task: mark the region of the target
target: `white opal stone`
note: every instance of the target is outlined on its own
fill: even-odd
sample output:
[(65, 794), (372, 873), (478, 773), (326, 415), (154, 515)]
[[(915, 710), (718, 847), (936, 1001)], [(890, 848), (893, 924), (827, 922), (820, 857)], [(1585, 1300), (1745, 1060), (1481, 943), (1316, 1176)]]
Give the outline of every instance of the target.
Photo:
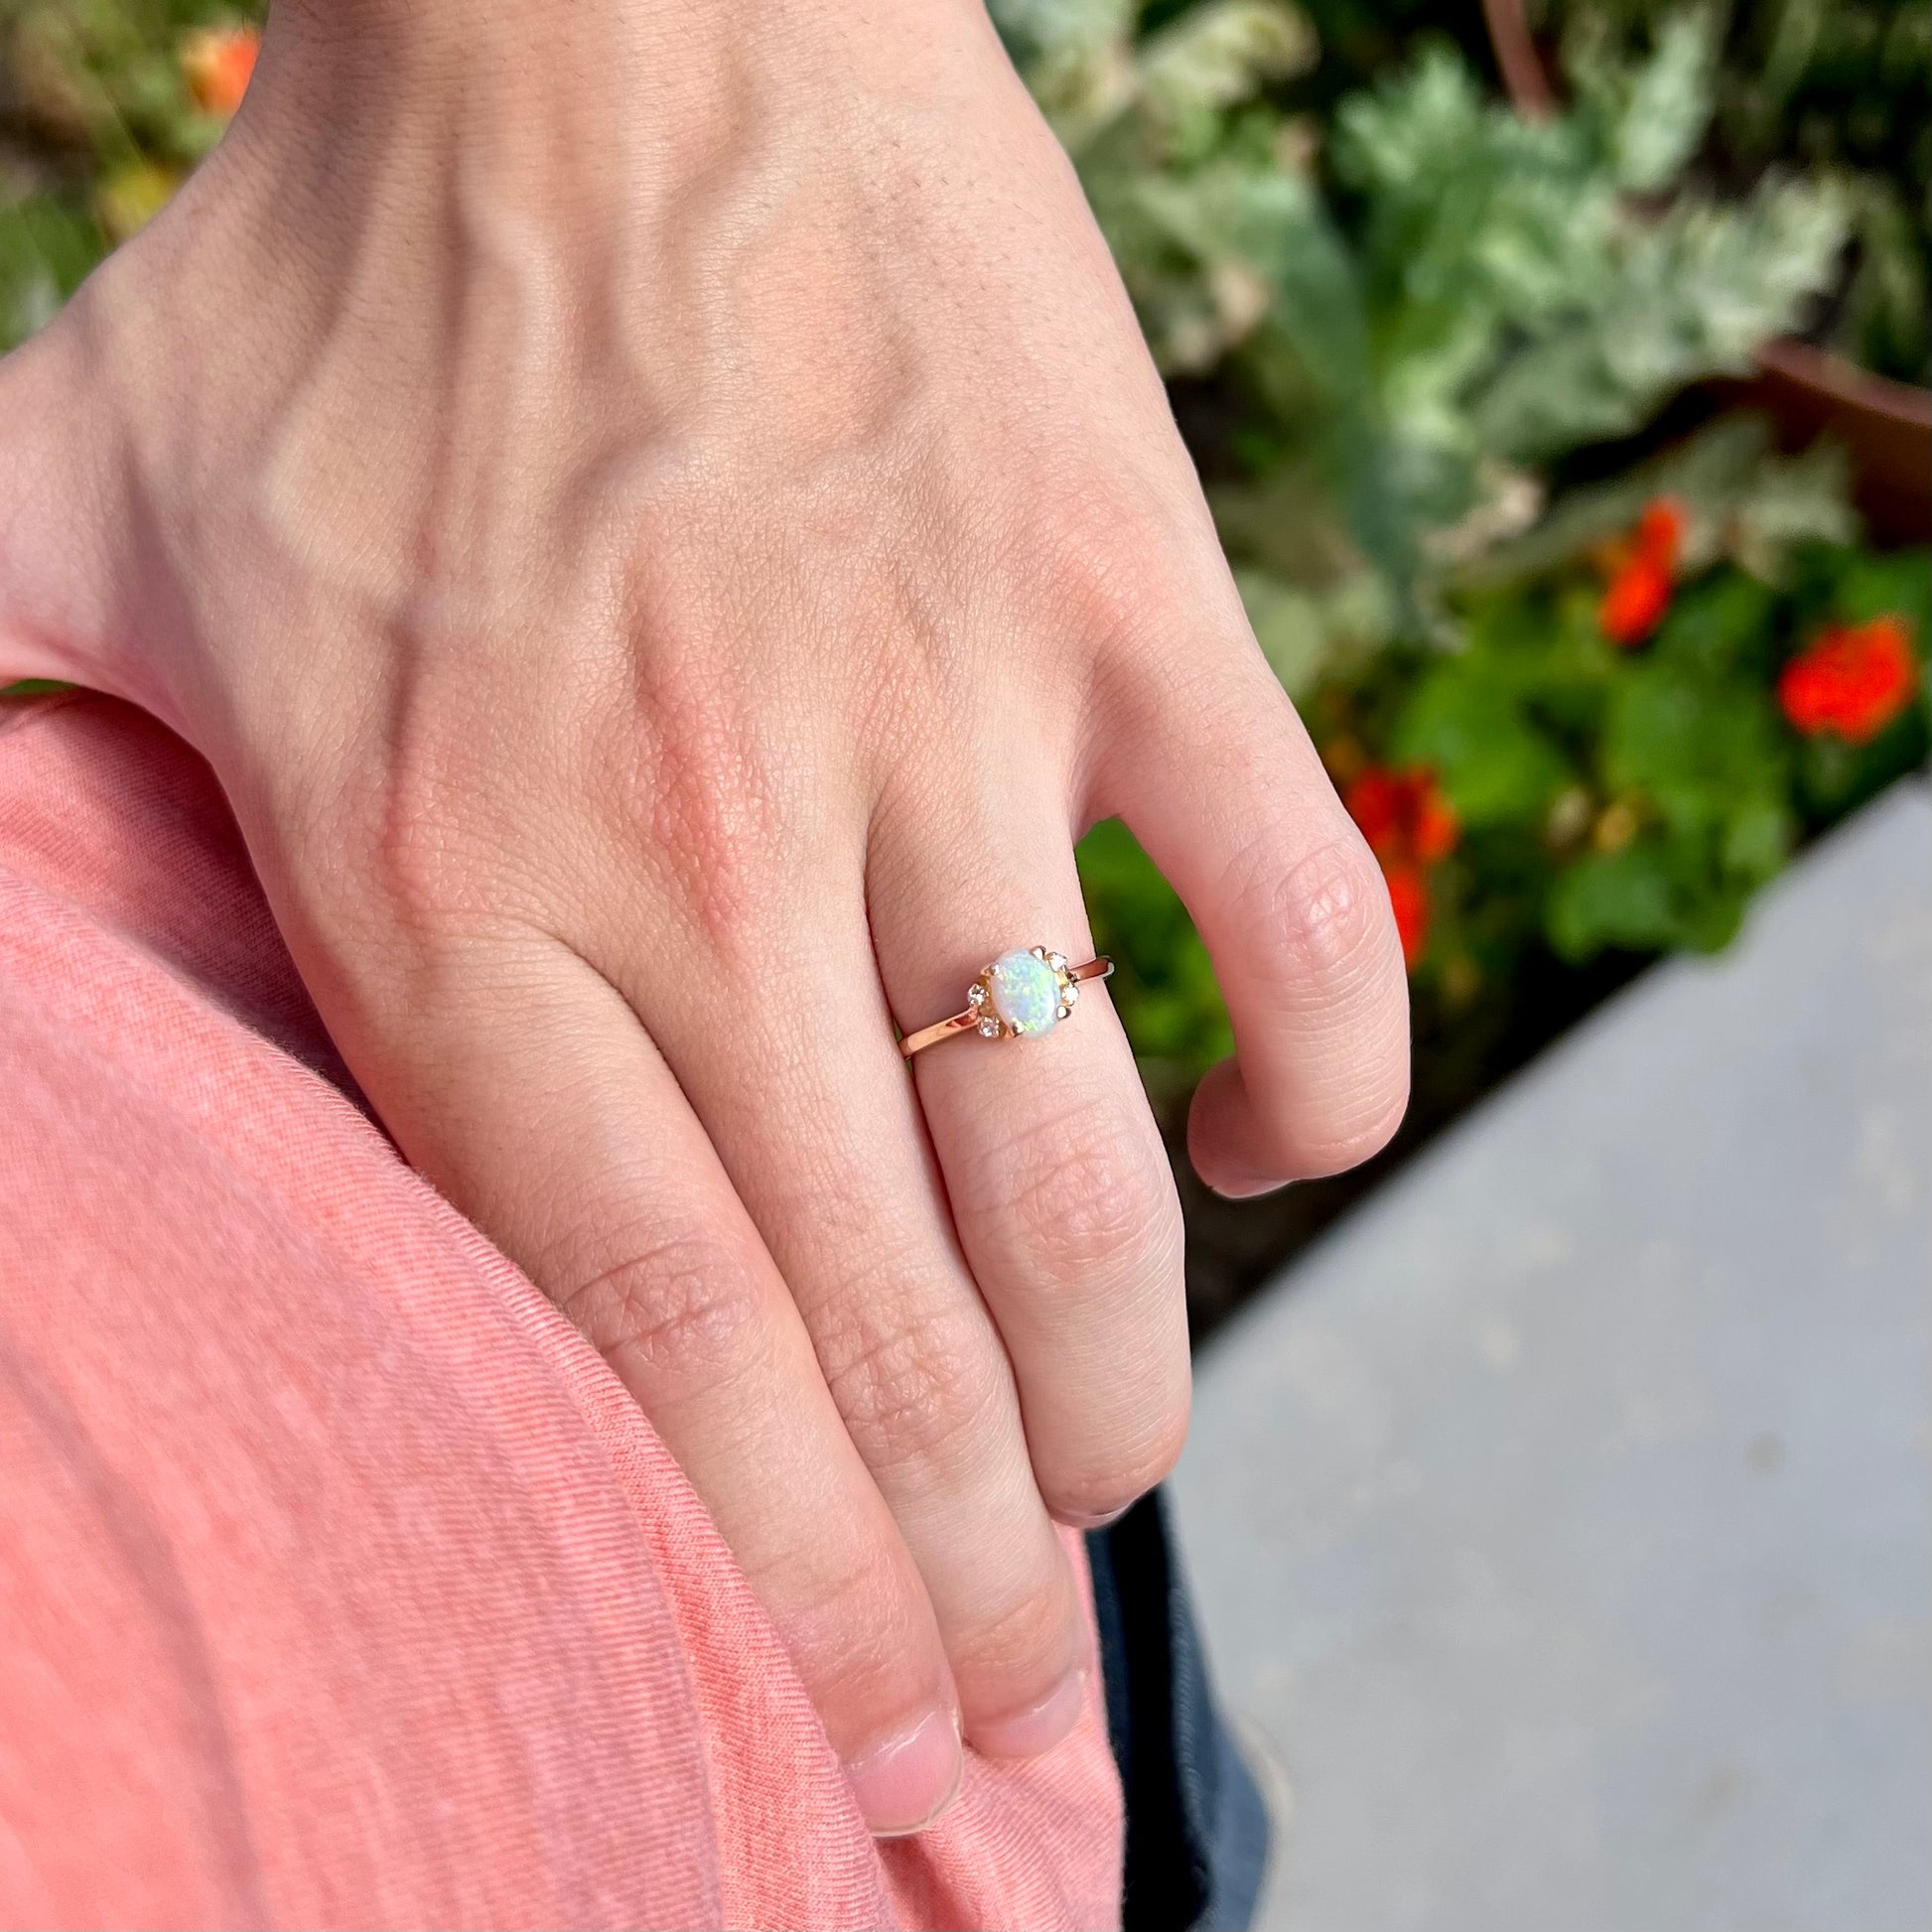
[(1015, 950), (995, 961), (991, 973), (991, 1003), (1001, 1019), (1013, 1032), (1024, 1035), (1044, 1034), (1056, 1024), (1062, 995), (1055, 975), (1045, 962), (1027, 950)]

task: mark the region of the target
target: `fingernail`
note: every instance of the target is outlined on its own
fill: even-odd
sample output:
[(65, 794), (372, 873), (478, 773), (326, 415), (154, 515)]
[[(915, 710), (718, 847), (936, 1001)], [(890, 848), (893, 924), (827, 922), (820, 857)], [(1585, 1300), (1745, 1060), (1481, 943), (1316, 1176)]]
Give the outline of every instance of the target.
[(1243, 1173), (1231, 1173), (1207, 1183), (1211, 1190), (1224, 1198), (1235, 1200), (1246, 1200), (1277, 1192), (1292, 1184), (1290, 1179)]
[(948, 1808), (958, 1791), (963, 1765), (958, 1721), (947, 1711), (934, 1711), (907, 1730), (850, 1761), (846, 1769), (856, 1800), (874, 1836), (885, 1838), (905, 1836), (927, 1828)]
[(1130, 1502), (1108, 1512), (1088, 1516), (1062, 1509), (1056, 1509), (1052, 1512), (1055, 1520), (1070, 1528), (1084, 1532), (1092, 1532), (1107, 1528), (1122, 1519), (1134, 1505)]
[(1087, 1673), (1082, 1667), (1070, 1671), (1046, 1698), (1020, 1714), (988, 1724), (975, 1722), (972, 1732), (973, 1745), (985, 1755), (1006, 1758), (1034, 1757), (1056, 1744), (1072, 1730), (1079, 1718), (1085, 1700)]

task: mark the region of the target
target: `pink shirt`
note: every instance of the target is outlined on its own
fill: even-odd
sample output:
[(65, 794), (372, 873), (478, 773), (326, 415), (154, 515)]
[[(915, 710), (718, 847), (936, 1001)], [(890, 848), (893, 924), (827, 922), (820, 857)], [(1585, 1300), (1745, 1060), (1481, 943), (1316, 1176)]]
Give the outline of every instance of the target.
[(199, 759), (139, 712), (74, 695), (0, 707), (0, 1918), (12, 1924), (1112, 1926), (1117, 1920), (1122, 1812), (1097, 1693), (1075, 1735), (1037, 1762), (998, 1767), (970, 1758), (962, 1798), (934, 1831), (882, 1848), (869, 1838), (789, 1662), (698, 1500), (607, 1366), (515, 1269), (414, 1174), (358, 1107), (283, 948), (213, 779)]

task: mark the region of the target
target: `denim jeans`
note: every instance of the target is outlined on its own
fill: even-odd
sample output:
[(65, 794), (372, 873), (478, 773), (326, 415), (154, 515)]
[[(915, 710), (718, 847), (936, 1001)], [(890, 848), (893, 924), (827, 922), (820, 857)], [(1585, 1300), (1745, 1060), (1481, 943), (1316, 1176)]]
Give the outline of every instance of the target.
[(1123, 1932), (1242, 1932), (1251, 1923), (1269, 1851), (1270, 1821), (1255, 1782), (1215, 1706), (1199, 1638), (1161, 1494), (1144, 1497), (1120, 1521), (1087, 1537), (1112, 1746), (1127, 1797)]

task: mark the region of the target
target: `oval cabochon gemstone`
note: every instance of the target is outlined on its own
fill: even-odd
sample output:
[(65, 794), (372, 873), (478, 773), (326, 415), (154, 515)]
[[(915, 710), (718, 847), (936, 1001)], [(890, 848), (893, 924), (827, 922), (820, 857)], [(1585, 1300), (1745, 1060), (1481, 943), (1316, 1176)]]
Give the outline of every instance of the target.
[(1061, 997), (1057, 978), (1047, 963), (1024, 949), (1005, 954), (993, 964), (990, 988), (992, 1003), (1001, 1020), (1018, 1034), (1042, 1034), (1055, 1026)]

